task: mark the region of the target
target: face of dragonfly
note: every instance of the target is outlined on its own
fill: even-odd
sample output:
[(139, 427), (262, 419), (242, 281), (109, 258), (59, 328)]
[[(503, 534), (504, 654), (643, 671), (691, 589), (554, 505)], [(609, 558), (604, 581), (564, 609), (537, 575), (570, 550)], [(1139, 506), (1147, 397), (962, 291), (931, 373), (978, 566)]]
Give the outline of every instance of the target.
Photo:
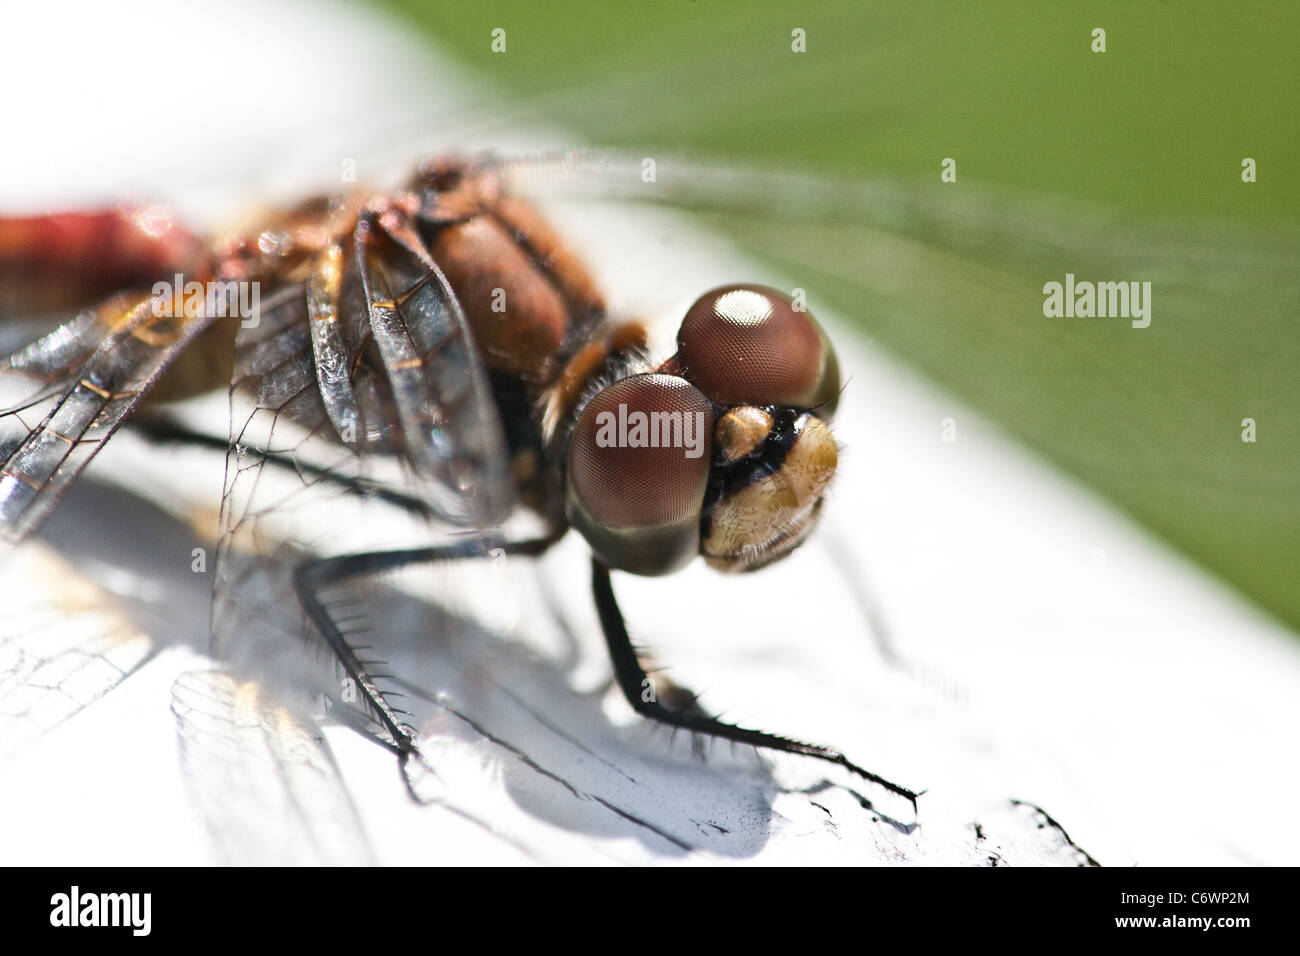
[(675, 571), (698, 554), (719, 571), (748, 571), (764, 566), (792, 551), (810, 532), (837, 464), (837, 447), (828, 426), (839, 392), (839, 371), (833, 350), (817, 322), (776, 291), (752, 284), (718, 287), (700, 297), (684, 317), (677, 339), (678, 353), (656, 372), (631, 376), (598, 392), (583, 409), (570, 439), (566, 491), (566, 512), (603, 562), (615, 568), (651, 576)]

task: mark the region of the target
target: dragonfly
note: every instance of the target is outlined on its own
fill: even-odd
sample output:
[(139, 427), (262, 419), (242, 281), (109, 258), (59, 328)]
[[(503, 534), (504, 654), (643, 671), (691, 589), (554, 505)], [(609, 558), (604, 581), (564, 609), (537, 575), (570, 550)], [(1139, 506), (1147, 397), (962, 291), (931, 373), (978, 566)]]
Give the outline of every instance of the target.
[[(381, 664), (365, 657), (338, 591), (350, 583), (415, 566), (497, 557), (539, 557), (575, 530), (589, 545), (591, 592), (618, 686), (634, 711), (649, 720), (700, 735), (827, 762), (915, 804), (918, 794), (856, 763), (839, 749), (725, 722), (703, 710), (694, 694), (653, 670), (632, 640), (610, 574), (670, 575), (698, 557), (722, 573), (745, 573), (774, 564), (804, 543), (817, 525), (839, 454), (831, 429), (841, 383), (833, 345), (809, 310), (763, 284), (737, 283), (704, 291), (685, 313), (670, 358), (652, 365), (645, 324), (613, 315), (582, 262), (538, 211), (504, 185), (509, 161), (451, 156), (429, 160), (396, 190), (317, 197), (273, 214), (252, 228), (200, 239), (157, 208), (0, 220), (0, 274), (11, 308), (65, 308), (102, 295), (70, 319), (0, 359), (0, 531), (13, 542), (31, 536), (120, 425), (134, 424), (160, 442), (213, 442), (158, 412), (169, 403), (228, 386), (231, 410), (213, 605), (213, 647), (233, 648), (239, 633), (276, 616), (288, 631), (305, 625), (331, 651), (383, 740), (404, 762), (424, 760), (419, 736)], [(272, 532), (281, 517), (321, 488), (457, 531), (439, 542), (348, 551), (339, 521), (319, 518), (310, 541)], [(520, 512), (533, 521), (529, 534), (511, 533)]]

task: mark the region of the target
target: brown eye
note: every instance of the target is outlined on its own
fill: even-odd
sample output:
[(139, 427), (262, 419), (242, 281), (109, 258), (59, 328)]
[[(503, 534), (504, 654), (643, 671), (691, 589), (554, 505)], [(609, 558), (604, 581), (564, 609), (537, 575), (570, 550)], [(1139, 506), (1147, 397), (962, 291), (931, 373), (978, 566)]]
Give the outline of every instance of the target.
[(698, 553), (701, 511), (710, 469), (713, 407), (700, 391), (680, 376), (656, 373), (631, 376), (600, 391), (583, 410), (571, 435), (568, 452), (566, 506), (570, 522), (585, 536), (597, 556), (611, 567), (642, 574), (664, 574), (678, 569)]
[(734, 285), (717, 288), (701, 296), (687, 312), (679, 331), (677, 361), (682, 373), (714, 402), (725, 405), (772, 405), (815, 410), (820, 417), (830, 418), (839, 392), (839, 371), (834, 352), (822, 329), (808, 312), (795, 310), (789, 299), (776, 290), (756, 285)]

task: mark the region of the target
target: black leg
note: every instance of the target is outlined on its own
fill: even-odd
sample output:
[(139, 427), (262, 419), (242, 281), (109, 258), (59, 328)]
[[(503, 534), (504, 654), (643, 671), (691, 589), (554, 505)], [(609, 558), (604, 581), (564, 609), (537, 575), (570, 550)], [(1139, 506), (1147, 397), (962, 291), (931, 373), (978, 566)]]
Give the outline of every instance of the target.
[[(392, 739), (394, 747), (400, 755), (407, 756), (417, 751), (415, 730), (401, 719), (402, 712), (392, 706), (384, 693), (378, 689), (371, 674), (330, 614), (320, 596), (322, 590), (359, 576), (375, 574), (416, 564), (459, 560), (482, 557), (484, 543), (481, 538), (470, 537), (443, 545), (423, 548), (351, 554), (313, 560), (298, 567), (294, 573), (294, 586), (302, 606), (347, 673), (355, 682), (372, 714)], [(509, 556), (537, 556), (558, 540), (562, 533), (558, 532), (547, 536), (519, 541), (503, 541), (493, 546)]]
[(841, 752), (834, 748), (801, 742), (768, 733), (738, 727), (692, 711), (672, 711), (656, 699), (647, 699), (643, 692), (648, 685), (648, 678), (633, 646), (613, 591), (609, 569), (593, 558), (593, 588), (598, 612), (611, 657), (616, 678), (629, 704), (642, 715), (665, 724), (720, 738), (778, 751), (812, 757), (842, 766), (857, 775), (909, 800), (915, 808), (919, 794), (895, 784), (854, 764)]

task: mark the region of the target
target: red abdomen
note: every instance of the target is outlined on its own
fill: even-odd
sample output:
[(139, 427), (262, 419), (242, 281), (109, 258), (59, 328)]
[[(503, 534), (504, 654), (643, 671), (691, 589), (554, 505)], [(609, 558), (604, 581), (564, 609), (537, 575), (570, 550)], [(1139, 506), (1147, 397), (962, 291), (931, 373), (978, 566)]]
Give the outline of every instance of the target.
[(120, 289), (146, 286), (179, 272), (187, 272), (201, 246), (197, 239), (177, 225), (166, 212), (154, 206), (19, 217), (0, 217), (0, 315), (25, 315), (76, 308)]

